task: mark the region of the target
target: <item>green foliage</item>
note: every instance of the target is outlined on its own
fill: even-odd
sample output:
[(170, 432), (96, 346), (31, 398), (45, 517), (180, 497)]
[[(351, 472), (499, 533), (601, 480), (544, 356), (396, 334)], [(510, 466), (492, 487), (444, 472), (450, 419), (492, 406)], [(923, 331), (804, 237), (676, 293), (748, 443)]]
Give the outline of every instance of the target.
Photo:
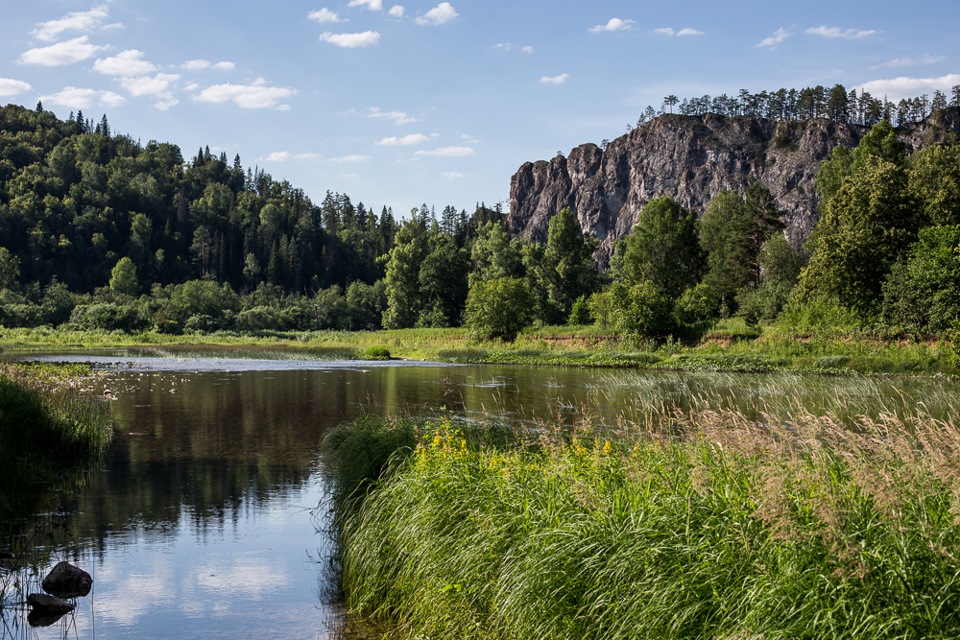
[(611, 308), (614, 326), (619, 331), (637, 337), (661, 337), (669, 334), (674, 330), (671, 302), (658, 288), (648, 281), (642, 281), (633, 285), (617, 281), (610, 286), (608, 293), (611, 298)]
[(915, 330), (944, 334), (960, 324), (960, 225), (931, 227), (921, 230), (916, 243), (912, 245), (904, 261), (894, 265), (883, 289), (883, 317), (889, 324)]
[(74, 307), (70, 317), (70, 322), (78, 327), (89, 330), (121, 331), (131, 333), (145, 328), (148, 323), (133, 304), (120, 304), (105, 302), (103, 303), (81, 304)]
[(51, 376), (38, 376), (17, 368), (5, 367), (0, 376), (0, 482), (6, 490), (39, 485), (52, 480), (76, 467), (91, 463), (105, 448), (112, 434), (112, 425), (106, 405), (81, 391), (73, 380), (57, 381)]
[(618, 243), (616, 251), (611, 261), (611, 272), (614, 278), (632, 284), (649, 281), (669, 298), (675, 299), (686, 289), (698, 283), (705, 269), (705, 255), (701, 248), (697, 232), (696, 217), (692, 212), (684, 209), (672, 198), (662, 197), (650, 201), (645, 205), (633, 230)]
[(547, 244), (540, 249), (531, 247), (525, 251), (524, 260), (531, 289), (538, 292), (538, 319), (545, 324), (560, 324), (569, 317), (574, 302), (581, 296), (591, 295), (599, 286), (598, 267), (592, 256), (598, 245), (597, 238), (583, 232), (575, 213), (569, 208), (564, 208), (549, 220)]
[(852, 430), (831, 417), (796, 413), (786, 422), (755, 422), (744, 415), (703, 406), (685, 412), (669, 406), (643, 426), (622, 425), (616, 437), (599, 431), (542, 432), (533, 446), (509, 437), (499, 442), (477, 430), (442, 422), (363, 421), (335, 429), (329, 438), (338, 494), (336, 523), (342, 555), (343, 585), (349, 607), (397, 626), (405, 637), (464, 638), (539, 638), (954, 637), (960, 630), (960, 616), (950, 602), (960, 601), (956, 579), (960, 530), (952, 514), (956, 497), (942, 466), (959, 464), (952, 446), (957, 428), (921, 415), (900, 423), (857, 418)]
[(916, 209), (907, 189), (906, 175), (902, 167), (887, 161), (870, 157), (856, 171), (847, 177), (834, 197), (829, 201), (815, 232), (816, 248), (798, 283), (800, 299), (806, 301), (826, 296), (864, 316), (874, 313), (881, 295), (881, 287), (891, 267), (906, 251), (915, 238), (919, 225)]
[(935, 145), (921, 150), (911, 156), (908, 168), (909, 191), (916, 197), (923, 216), (924, 223), (931, 225), (951, 225), (960, 224), (960, 145), (955, 144), (950, 146)]
[(592, 322), (590, 307), (586, 296), (580, 296), (573, 304), (570, 315), (567, 321), (567, 325), (586, 325)]
[(477, 280), (489, 280), (507, 277), (523, 277), (523, 263), (522, 250), (518, 239), (510, 237), (502, 223), (492, 221), (481, 225), (473, 242), (471, 252), (471, 259), (473, 267), (469, 275), (470, 284)]
[(401, 227), (396, 236), (394, 246), (387, 261), (385, 282), (387, 301), (387, 307), (383, 314), (383, 327), (390, 329), (411, 327), (415, 325), (423, 304), (420, 289), (420, 268), (429, 251), (426, 230), (417, 220), (410, 220)]
[(111, 276), (109, 282), (109, 288), (114, 295), (131, 297), (136, 296), (139, 292), (140, 286), (137, 277), (136, 268), (132, 260), (128, 257), (122, 257), (116, 264), (111, 272)]
[(484, 339), (500, 339), (512, 341), (520, 331), (532, 321), (530, 313), (532, 302), (528, 286), (524, 280), (517, 278), (499, 278), (486, 281), (475, 281), (471, 286), (467, 297), (464, 324), (474, 336)]

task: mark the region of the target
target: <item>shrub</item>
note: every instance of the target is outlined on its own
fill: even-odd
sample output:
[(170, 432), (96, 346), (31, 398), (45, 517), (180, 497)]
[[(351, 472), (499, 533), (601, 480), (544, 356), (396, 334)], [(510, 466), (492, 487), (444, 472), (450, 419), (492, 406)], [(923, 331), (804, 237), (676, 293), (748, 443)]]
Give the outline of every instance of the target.
[(526, 282), (518, 278), (500, 278), (491, 280), (474, 282), (471, 286), (467, 298), (465, 314), (465, 324), (474, 336), (489, 339), (498, 338), (510, 341), (515, 339), (520, 330), (529, 324), (532, 318), (532, 299)]

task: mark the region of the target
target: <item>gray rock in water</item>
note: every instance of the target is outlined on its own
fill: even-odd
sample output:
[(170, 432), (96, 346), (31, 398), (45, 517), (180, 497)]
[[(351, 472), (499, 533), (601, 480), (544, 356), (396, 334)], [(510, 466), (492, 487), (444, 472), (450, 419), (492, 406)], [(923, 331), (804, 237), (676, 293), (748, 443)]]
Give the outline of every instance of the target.
[(41, 585), (44, 591), (55, 596), (70, 598), (68, 597), (86, 596), (92, 588), (93, 580), (90, 574), (65, 561), (60, 561), (43, 580)]
[(27, 596), (27, 603), (35, 610), (53, 614), (64, 614), (73, 610), (77, 605), (67, 602), (57, 597), (51, 595), (34, 593)]

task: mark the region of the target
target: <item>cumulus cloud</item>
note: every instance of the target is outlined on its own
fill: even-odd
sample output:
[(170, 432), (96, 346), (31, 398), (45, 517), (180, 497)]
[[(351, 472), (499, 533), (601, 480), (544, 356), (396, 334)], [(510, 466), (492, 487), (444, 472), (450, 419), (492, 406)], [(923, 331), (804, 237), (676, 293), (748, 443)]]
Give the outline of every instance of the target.
[(661, 28), (654, 29), (656, 33), (673, 37), (684, 37), (704, 35), (703, 32), (693, 28), (684, 28), (677, 30), (670, 27), (665, 27)]
[(248, 85), (230, 83), (214, 85), (206, 88), (193, 98), (198, 102), (219, 103), (232, 102), (238, 107), (248, 109), (273, 109), (288, 110), (290, 106), (281, 102), (297, 93), (293, 88), (267, 86), (265, 80), (259, 79)]
[(369, 30), (368, 31), (356, 33), (346, 33), (336, 34), (329, 32), (322, 33), (319, 40), (344, 48), (360, 48), (374, 46), (378, 44), (380, 39), (380, 32)]
[(786, 41), (792, 34), (780, 26), (773, 34), (762, 40), (758, 43), (757, 47), (774, 47)]
[(455, 171), (449, 171), (441, 173), (442, 177), (448, 180), (455, 180), (460, 179), (465, 177), (465, 174)]
[(534, 53), (534, 47), (529, 45), (523, 46), (515, 45), (511, 43), (498, 43), (493, 46), (494, 49), (505, 51), (511, 51), (518, 50), (526, 54), (530, 54)]
[(861, 29), (853, 28), (843, 29), (839, 27), (835, 27), (820, 26), (805, 30), (807, 34), (829, 38), (853, 40), (862, 39), (876, 34), (878, 31), (871, 29)]
[(419, 150), (414, 155), (421, 156), (451, 158), (460, 158), (473, 156), (475, 152), (474, 148), (462, 146), (447, 146), (429, 150)]
[(570, 77), (568, 73), (562, 73), (555, 76), (545, 76), (541, 77), (539, 82), (542, 84), (553, 85), (561, 85), (565, 83)]
[(125, 77), (121, 79), (121, 86), (133, 96), (153, 95), (167, 98), (174, 83), (180, 79), (180, 75), (174, 74), (159, 73), (153, 76)]
[(917, 66), (937, 64), (945, 60), (945, 56), (936, 56), (927, 54), (918, 58), (909, 57), (903, 58), (897, 58), (886, 62), (871, 66), (870, 69), (874, 70), (884, 68), (903, 68)]
[(352, 164), (368, 162), (371, 156), (359, 154), (353, 154), (349, 155), (331, 158), (329, 160), (334, 163), (341, 164)]
[(0, 78), (0, 98), (6, 98), (13, 97), (25, 92), (32, 90), (32, 86), (26, 82), (8, 78)]
[(868, 82), (856, 88), (860, 91), (864, 90), (876, 96), (884, 96), (891, 101), (896, 102), (905, 98), (912, 98), (925, 93), (931, 94), (938, 89), (949, 95), (951, 87), (960, 84), (960, 74), (948, 74), (943, 76), (931, 78), (919, 78), (902, 76), (890, 79), (881, 79)]
[(60, 42), (50, 46), (31, 49), (20, 55), (19, 62), (26, 64), (33, 64), (51, 67), (68, 65), (88, 59), (107, 47), (93, 45), (89, 41), (88, 36), (82, 36), (68, 41)]
[(337, 13), (327, 8), (321, 8), (321, 9), (313, 11), (308, 14), (308, 19), (321, 23), (337, 23), (345, 21), (340, 18)]
[(114, 56), (99, 59), (95, 61), (93, 66), (94, 70), (105, 75), (118, 76), (133, 76), (150, 74), (156, 70), (156, 66), (152, 63), (143, 59), (144, 53), (138, 50), (126, 50)]
[(186, 62), (181, 65), (181, 68), (191, 71), (196, 71), (211, 68), (223, 71), (231, 71), (235, 69), (235, 63), (227, 61), (222, 61), (214, 63), (204, 59), (194, 59)]
[(401, 18), (405, 15), (405, 10), (404, 6), (400, 5), (395, 5), (388, 11), (388, 15), (395, 18)]
[(610, 18), (606, 24), (594, 26), (590, 28), (590, 31), (595, 33), (602, 32), (623, 31), (632, 29), (635, 20), (616, 18)]
[(455, 20), (459, 15), (452, 5), (448, 2), (442, 2), (435, 7), (431, 9), (424, 15), (416, 19), (417, 24), (423, 26), (439, 26)]
[(386, 119), (391, 121), (397, 125), (404, 125), (420, 121), (418, 119), (411, 116), (404, 112), (398, 111), (382, 111), (376, 107), (372, 107), (367, 117), (377, 119)]
[(110, 108), (122, 105), (126, 100), (120, 95), (110, 91), (101, 91), (87, 88), (67, 87), (60, 92), (40, 97), (40, 101), (48, 105), (56, 105), (76, 109), (85, 109), (97, 104), (101, 106)]
[(109, 17), (109, 10), (104, 4), (86, 11), (69, 13), (61, 18), (37, 24), (35, 30), (30, 33), (39, 40), (49, 42), (55, 41), (63, 33), (69, 31), (89, 31), (96, 28)]
[(291, 154), (287, 151), (275, 151), (268, 154), (258, 159), (261, 161), (268, 162), (284, 162), (289, 160)]
[(379, 11), (383, 9), (382, 0), (351, 0), (348, 4), (349, 7), (364, 7), (370, 10)]
[(399, 137), (393, 136), (384, 138), (377, 142), (378, 145), (387, 146), (407, 146), (421, 144), (429, 140), (431, 137), (418, 133)]

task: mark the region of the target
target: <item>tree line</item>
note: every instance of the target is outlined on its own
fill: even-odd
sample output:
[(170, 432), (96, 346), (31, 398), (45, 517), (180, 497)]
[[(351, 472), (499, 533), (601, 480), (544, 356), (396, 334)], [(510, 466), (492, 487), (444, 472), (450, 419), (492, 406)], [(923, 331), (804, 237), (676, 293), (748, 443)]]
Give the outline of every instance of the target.
[(855, 150), (838, 147), (820, 169), (816, 186), (821, 195), (821, 220), (803, 248), (789, 245), (772, 195), (759, 183), (742, 193), (718, 193), (702, 212), (686, 210), (671, 198), (655, 198), (644, 207), (633, 230), (618, 243), (609, 268), (602, 273), (593, 257), (598, 240), (582, 230), (572, 209), (562, 209), (551, 218), (545, 244), (509, 236), (501, 209), (478, 204), (470, 215), (450, 205), (438, 213), (424, 203), (400, 221), (387, 206), (379, 212), (331, 191), (316, 205), (299, 188), (202, 148), (186, 162), (177, 146), (151, 141), (145, 145), (111, 131), (105, 115), (97, 125), (79, 115), (61, 121), (39, 105), (34, 111), (11, 105), (0, 110), (0, 325), (9, 326), (63, 325), (102, 330), (217, 331), (352, 329), (468, 326), (477, 337), (510, 339), (526, 326), (597, 323), (618, 333), (645, 338), (699, 335), (721, 317), (740, 316), (750, 324), (780, 320), (800, 328), (842, 324), (918, 333), (951, 332), (960, 318), (960, 146), (948, 143), (907, 155), (888, 119), (876, 124)]

